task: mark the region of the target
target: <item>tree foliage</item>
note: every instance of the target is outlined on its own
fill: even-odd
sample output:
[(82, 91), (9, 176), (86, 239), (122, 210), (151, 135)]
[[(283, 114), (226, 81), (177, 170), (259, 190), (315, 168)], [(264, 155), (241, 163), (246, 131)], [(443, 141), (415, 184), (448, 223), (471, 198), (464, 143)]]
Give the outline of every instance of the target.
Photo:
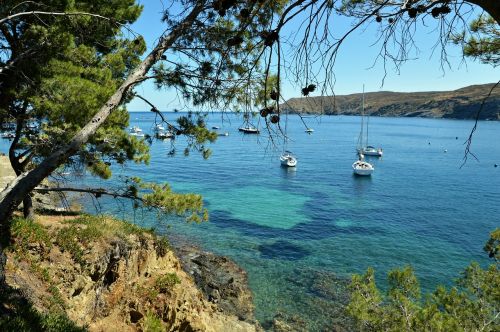
[[(472, 263), (462, 274), (451, 289), (441, 286), (423, 300), (420, 299), (420, 289), (418, 281), (411, 267), (407, 267), (389, 272), (388, 279), (388, 289), (384, 295), (375, 284), (374, 270), (370, 269), (363, 275), (354, 275), (350, 286), (352, 293), (350, 302), (347, 308), (348, 313), (356, 319), (360, 331), (497, 331), (500, 327), (500, 273), (497, 263), (490, 265), (487, 269), (483, 269), (476, 263)], [(498, 249), (498, 239), (499, 229), (490, 234), (492, 235), (485, 248), (492, 258), (491, 250)]]
[(490, 16), (484, 14), (481, 15), (470, 23), (470, 27), (469, 34), (465, 32), (455, 38), (455, 43), (462, 43), (464, 55), (474, 58), (479, 59), (481, 62), (495, 66), (500, 65), (500, 30), (496, 21)]

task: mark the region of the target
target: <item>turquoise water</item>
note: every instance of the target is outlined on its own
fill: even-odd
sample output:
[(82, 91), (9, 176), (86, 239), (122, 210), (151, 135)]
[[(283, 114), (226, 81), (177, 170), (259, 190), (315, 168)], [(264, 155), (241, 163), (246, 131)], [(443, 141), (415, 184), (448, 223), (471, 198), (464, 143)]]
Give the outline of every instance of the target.
[[(115, 175), (137, 174), (150, 181), (170, 182), (177, 191), (194, 191), (202, 194), (210, 211), (210, 222), (201, 224), (187, 224), (173, 217), (157, 225), (158, 232), (180, 234), (206, 249), (232, 258), (248, 271), (258, 318), (265, 327), (278, 312), (288, 316), (298, 316), (309, 330), (331, 329), (333, 324), (342, 324), (337, 303), (345, 300), (337, 286), (352, 274), (364, 272), (370, 265), (376, 269), (379, 284), (384, 286), (384, 277), (388, 270), (408, 264), (413, 266), (425, 291), (429, 291), (439, 284), (450, 285), (469, 262), (474, 260), (486, 265), (488, 261), (482, 249), (490, 231), (500, 226), (500, 168), (493, 165), (500, 162), (500, 122), (480, 122), (472, 147), (480, 162), (472, 159), (461, 169), (465, 140), (473, 125), (471, 121), (444, 120), (411, 118), (370, 118), (370, 143), (384, 148), (384, 158), (371, 160), (376, 170), (371, 178), (353, 177), (351, 168), (360, 122), (358, 117), (324, 117), (307, 119), (308, 125), (316, 130), (313, 135), (307, 135), (300, 120), (292, 115), (288, 124), (291, 140), (288, 147), (298, 155), (299, 163), (296, 169), (281, 168), (278, 160), (280, 149), (274, 149), (265, 136), (242, 135), (236, 131), (242, 120), (231, 117), (222, 123), (220, 115), (211, 115), (208, 125), (219, 125), (231, 135), (219, 138), (212, 148), (214, 153), (208, 161), (197, 155), (168, 157), (170, 142), (154, 142), (151, 148), (152, 156), (150, 166), (134, 165), (115, 169)], [(119, 205), (102, 202), (103, 210), (112, 211), (119, 217), (134, 218), (128, 204)], [(151, 113), (132, 114), (132, 124), (149, 130), (153, 118)], [(139, 210), (135, 215), (135, 221), (148, 225), (155, 225), (154, 215)], [(109, 182), (93, 180), (86, 176), (85, 181), (109, 186)], [(176, 144), (180, 152), (185, 147), (180, 139)]]

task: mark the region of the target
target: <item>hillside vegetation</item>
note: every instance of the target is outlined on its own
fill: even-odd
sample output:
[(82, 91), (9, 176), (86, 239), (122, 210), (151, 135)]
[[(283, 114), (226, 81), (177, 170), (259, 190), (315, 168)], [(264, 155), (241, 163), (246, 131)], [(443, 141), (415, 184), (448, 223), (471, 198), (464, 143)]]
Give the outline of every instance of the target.
[[(494, 84), (474, 85), (451, 91), (438, 91), (405, 93), (385, 91), (365, 93), (365, 109), (368, 114), (376, 116), (409, 117), (420, 117), (466, 119), (474, 119), (483, 101), (490, 91)], [(316, 97), (292, 98), (282, 105), (283, 109), (294, 113), (338, 115), (360, 115), (362, 106), (362, 92), (357, 94)], [(490, 97), (486, 99), (480, 115), (481, 120), (500, 120), (500, 87), (496, 87)]]

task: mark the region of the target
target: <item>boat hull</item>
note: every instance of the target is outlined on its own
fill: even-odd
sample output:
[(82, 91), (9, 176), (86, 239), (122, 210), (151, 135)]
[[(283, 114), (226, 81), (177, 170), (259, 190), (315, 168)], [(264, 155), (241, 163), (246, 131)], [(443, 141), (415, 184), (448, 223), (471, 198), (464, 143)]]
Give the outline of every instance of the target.
[(362, 150), (362, 153), (366, 156), (376, 156), (381, 157), (383, 154), (383, 152), (379, 150)]
[(370, 164), (366, 162), (362, 161), (356, 161), (352, 166), (354, 174), (361, 176), (371, 176), (374, 170), (374, 167)]
[(280, 156), (280, 162), (282, 166), (289, 167), (295, 167), (297, 164), (297, 160), (293, 155), (285, 154)]
[(285, 160), (281, 160), (281, 165), (287, 167), (295, 167), (297, 164), (297, 160), (295, 159), (289, 159)]
[(258, 134), (261, 132), (257, 129), (240, 128), (238, 129), (241, 133), (242, 132), (246, 134)]

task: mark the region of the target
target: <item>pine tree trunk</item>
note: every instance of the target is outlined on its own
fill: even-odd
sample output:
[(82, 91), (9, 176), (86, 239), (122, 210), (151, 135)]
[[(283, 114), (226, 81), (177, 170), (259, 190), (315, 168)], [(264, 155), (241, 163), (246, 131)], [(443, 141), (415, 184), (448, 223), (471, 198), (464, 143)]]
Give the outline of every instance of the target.
[(35, 215), (34, 210), (32, 198), (30, 194), (28, 194), (23, 200), (23, 215), (25, 219), (34, 220)]

